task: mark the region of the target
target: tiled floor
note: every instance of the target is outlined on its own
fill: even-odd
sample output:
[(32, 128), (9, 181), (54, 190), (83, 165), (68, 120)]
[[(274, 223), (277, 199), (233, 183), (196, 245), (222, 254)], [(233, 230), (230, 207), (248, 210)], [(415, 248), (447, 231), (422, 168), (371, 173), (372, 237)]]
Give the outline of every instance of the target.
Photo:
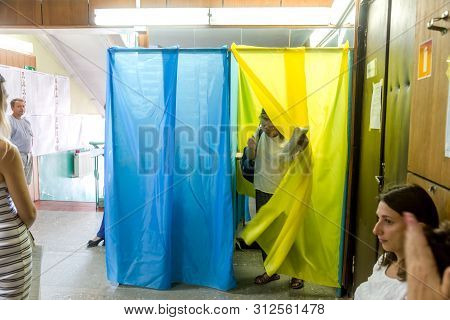
[(37, 246), (34, 252), (34, 276), (31, 299), (335, 299), (335, 289), (308, 284), (301, 290), (291, 290), (288, 285), (289, 281), (288, 277), (282, 276), (281, 280), (270, 283), (264, 286), (256, 286), (253, 282), (254, 277), (263, 271), (260, 253), (254, 250), (240, 251), (236, 252), (234, 266), (237, 288), (228, 292), (224, 292), (208, 288), (192, 286), (181, 284), (175, 285), (171, 290), (161, 291), (120, 285), (111, 283), (106, 279), (105, 260), (105, 247), (86, 249), (86, 243), (96, 232), (103, 214), (93, 211), (77, 212), (38, 210), (38, 218), (31, 230), (35, 237)]

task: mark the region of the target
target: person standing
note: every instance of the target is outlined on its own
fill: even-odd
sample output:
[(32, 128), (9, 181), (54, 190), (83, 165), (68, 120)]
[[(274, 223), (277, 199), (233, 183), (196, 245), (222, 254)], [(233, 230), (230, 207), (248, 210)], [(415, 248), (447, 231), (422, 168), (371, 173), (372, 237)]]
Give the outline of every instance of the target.
[(32, 184), (31, 183), (33, 164), (33, 160), (31, 151), (32, 145), (33, 134), (30, 122), (24, 118), (24, 116), (26, 109), (24, 100), (19, 98), (14, 98), (10, 103), (13, 114), (9, 116), (9, 120), (11, 128), (11, 134), (10, 141), (15, 145), (16, 145), (20, 153), (25, 173), (26, 180), (28, 185)]
[(26, 181), (18, 149), (7, 140), (10, 135), (10, 127), (5, 112), (7, 107), (6, 98), (6, 93), (4, 85), (5, 80), (0, 74), (0, 218), (0, 300), (7, 299), (25, 299), (29, 296), (32, 279), (32, 240), (28, 230), (36, 218), (36, 210), (27, 189)]
[[(248, 159), (255, 160), (255, 165), (254, 182), (256, 206), (256, 212), (269, 201), (275, 192), (293, 160), (306, 148), (309, 142), (306, 134), (296, 134), (301, 132), (300, 128), (296, 129), (291, 141), (286, 140), (271, 121), (264, 109), (263, 109), (260, 115), (260, 125), (254, 136), (248, 139), (246, 151)], [(269, 275), (265, 272), (255, 278), (255, 284), (262, 285), (281, 278), (278, 274)], [(304, 287), (304, 280), (292, 277), (290, 285), (292, 289), (300, 289)], [(261, 248), (263, 261), (267, 258), (267, 253)]]

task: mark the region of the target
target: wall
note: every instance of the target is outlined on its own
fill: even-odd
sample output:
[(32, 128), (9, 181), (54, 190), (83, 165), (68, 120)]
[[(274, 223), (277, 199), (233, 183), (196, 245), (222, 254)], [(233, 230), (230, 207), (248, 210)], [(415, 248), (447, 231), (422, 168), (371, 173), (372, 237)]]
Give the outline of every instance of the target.
[(8, 50), (2, 49), (0, 49), (0, 64), (19, 68), (24, 68), (25, 66), (29, 66), (36, 67), (36, 57), (32, 55), (23, 54)]
[[(73, 168), (73, 151), (66, 151), (52, 154), (39, 157), (38, 165), (39, 171), (39, 200), (75, 201), (90, 202), (95, 201), (95, 184), (94, 175), (88, 177), (78, 178), (72, 178)], [(43, 44), (36, 36), (30, 35), (14, 35), (13, 37), (17, 39), (33, 43), (34, 51), (36, 58), (36, 70), (42, 72), (52, 74), (64, 75), (70, 77), (71, 103), (71, 113), (78, 114), (98, 114), (97, 108), (85, 91), (59, 62), (56, 56), (48, 49)], [(37, 171), (34, 176), (37, 177)]]
[(64, 75), (70, 77), (71, 101), (71, 113), (82, 114), (98, 114), (97, 108), (85, 91), (69, 73), (59, 62), (56, 56), (46, 48), (36, 36), (28, 35), (14, 35), (13, 37), (17, 39), (33, 43), (34, 50), (34, 54), (36, 57), (36, 70), (42, 72), (52, 74)]
[[(450, 218), (450, 157), (445, 157), (446, 120), (448, 116), (449, 90), (449, 82), (447, 74), (450, 50), (449, 33), (444, 35), (437, 31), (428, 30), (426, 22), (435, 17), (439, 17), (446, 11), (450, 10), (450, 4), (448, 0), (437, 0), (429, 2), (418, 1), (415, 29), (415, 49), (412, 85), (410, 136), (408, 162), (408, 182), (417, 184), (425, 188), (436, 203), (441, 220)], [(429, 65), (431, 72), (430, 76), (420, 79), (418, 74), (419, 58), (418, 52), (420, 44), (432, 39), (432, 46), (431, 55), (432, 61)], [(449, 28), (450, 24), (448, 20), (436, 22), (437, 26)]]
[[(373, 84), (385, 78), (386, 49), (387, 29), (389, 19), (388, 10), (391, 0), (377, 0), (364, 2), (368, 7), (367, 27), (366, 60), (358, 63), (364, 63), (364, 82), (362, 104), (354, 106), (360, 110), (360, 118), (355, 120), (360, 124), (360, 135), (357, 139), (359, 148), (358, 153), (359, 167), (354, 176), (354, 182), (357, 187), (357, 192), (353, 195), (354, 206), (352, 211), (355, 216), (354, 268), (354, 290), (361, 283), (367, 280), (377, 259), (377, 238), (371, 233), (376, 220), (375, 214), (378, 204), (377, 197), (380, 187), (375, 178), (380, 173), (381, 130), (377, 129), (370, 130), (371, 101)], [(367, 63), (377, 58), (377, 69), (376, 76), (368, 79), (365, 72)]]
[[(23, 68), (26, 66), (30, 66), (36, 68), (36, 57), (33, 55), (24, 54), (13, 51), (8, 50), (0, 49), (0, 64), (13, 67), (19, 68)], [(38, 182), (37, 157), (33, 157), (33, 171), (31, 183), (28, 187), (31, 199), (35, 201), (39, 199), (39, 184)], [(8, 79), (5, 80), (8, 81)], [(11, 99), (11, 97), (8, 98)]]
[(413, 76), (413, 69), (415, 53), (414, 43), (415, 37), (415, 31), (413, 26), (416, 24), (416, 0), (392, 1), (392, 16), (390, 28), (389, 57), (388, 75), (386, 83), (387, 87), (386, 106), (385, 149), (385, 163), (384, 182), (385, 188), (396, 185), (406, 183), (408, 156), (411, 98), (411, 84)]
[(92, 175), (80, 178), (72, 178), (73, 170), (73, 151), (66, 151), (39, 157), (39, 173), (40, 195), (40, 200), (72, 201), (91, 202), (95, 202), (95, 182), (94, 175)]

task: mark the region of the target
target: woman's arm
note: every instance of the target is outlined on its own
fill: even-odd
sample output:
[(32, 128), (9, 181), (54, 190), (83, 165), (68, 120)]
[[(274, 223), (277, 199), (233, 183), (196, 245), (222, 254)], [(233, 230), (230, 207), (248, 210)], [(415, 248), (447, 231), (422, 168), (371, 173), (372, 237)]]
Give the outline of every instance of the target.
[(307, 148), (309, 141), (306, 135), (308, 128), (296, 128), (291, 138), (285, 146), (280, 154), (281, 159), (289, 163), (293, 161), (297, 156)]
[(450, 266), (445, 269), (442, 279), (439, 273), (435, 258), (426, 238), (422, 227), (417, 221), (413, 214), (404, 211), (403, 215), (406, 226), (405, 241), (405, 251), (406, 261), (408, 290), (407, 295), (407, 300), (427, 300), (450, 299)]
[[(36, 218), (36, 210), (29, 194), (20, 154), (16, 147), (10, 145), (5, 148), (0, 148), (6, 150), (3, 156), (0, 157), (0, 174), (4, 176), (7, 187), (17, 210), (19, 216), (28, 228), (32, 225)], [(0, 141), (3, 145), (5, 142)]]
[(253, 136), (250, 137), (247, 142), (247, 150), (246, 148), (247, 153), (246, 154), (248, 159), (253, 160), (255, 160), (257, 151), (257, 146), (262, 133), (262, 130), (259, 126)]

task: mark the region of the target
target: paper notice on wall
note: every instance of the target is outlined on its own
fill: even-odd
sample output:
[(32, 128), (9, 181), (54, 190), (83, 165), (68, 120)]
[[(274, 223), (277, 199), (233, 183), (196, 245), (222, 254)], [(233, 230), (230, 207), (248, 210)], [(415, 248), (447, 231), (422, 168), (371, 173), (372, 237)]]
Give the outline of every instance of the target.
[(81, 142), (82, 146), (87, 147), (92, 147), (88, 142), (105, 142), (105, 119), (98, 115), (83, 115), (82, 120), (82, 129)]
[(450, 56), (448, 56), (447, 61), (448, 67), (447, 71), (448, 85), (448, 90), (447, 107), (446, 126), (446, 130), (445, 151), (445, 157), (446, 157), (450, 158)]
[(367, 68), (366, 75), (367, 79), (369, 79), (375, 77), (377, 74), (377, 58), (376, 58), (372, 60), (367, 64)]
[(34, 156), (39, 156), (56, 152), (55, 133), (55, 115), (44, 115), (40, 116), (36, 115), (32, 115), (27, 118), (30, 121), (33, 132), (33, 141), (32, 152)]
[(81, 147), (82, 125), (82, 115), (56, 115), (56, 147), (57, 151), (63, 151), (76, 149)]
[(57, 151), (72, 150), (82, 148), (92, 148), (91, 141), (98, 142), (104, 142), (105, 120), (99, 115), (92, 115), (71, 114), (67, 115), (56, 115), (56, 147)]
[(380, 82), (376, 83), (373, 84), (373, 88), (371, 104), (370, 121), (369, 130), (376, 129), (381, 129), (381, 115), (382, 101), (382, 97), (383, 79), (381, 79)]
[(53, 75), (34, 71), (24, 70), (25, 78), (25, 97), (27, 112), (28, 115), (55, 115), (55, 78)]
[(70, 114), (71, 99), (70, 92), (70, 79), (65, 76), (61, 76), (57, 75), (55, 78), (55, 86), (56, 114)]

